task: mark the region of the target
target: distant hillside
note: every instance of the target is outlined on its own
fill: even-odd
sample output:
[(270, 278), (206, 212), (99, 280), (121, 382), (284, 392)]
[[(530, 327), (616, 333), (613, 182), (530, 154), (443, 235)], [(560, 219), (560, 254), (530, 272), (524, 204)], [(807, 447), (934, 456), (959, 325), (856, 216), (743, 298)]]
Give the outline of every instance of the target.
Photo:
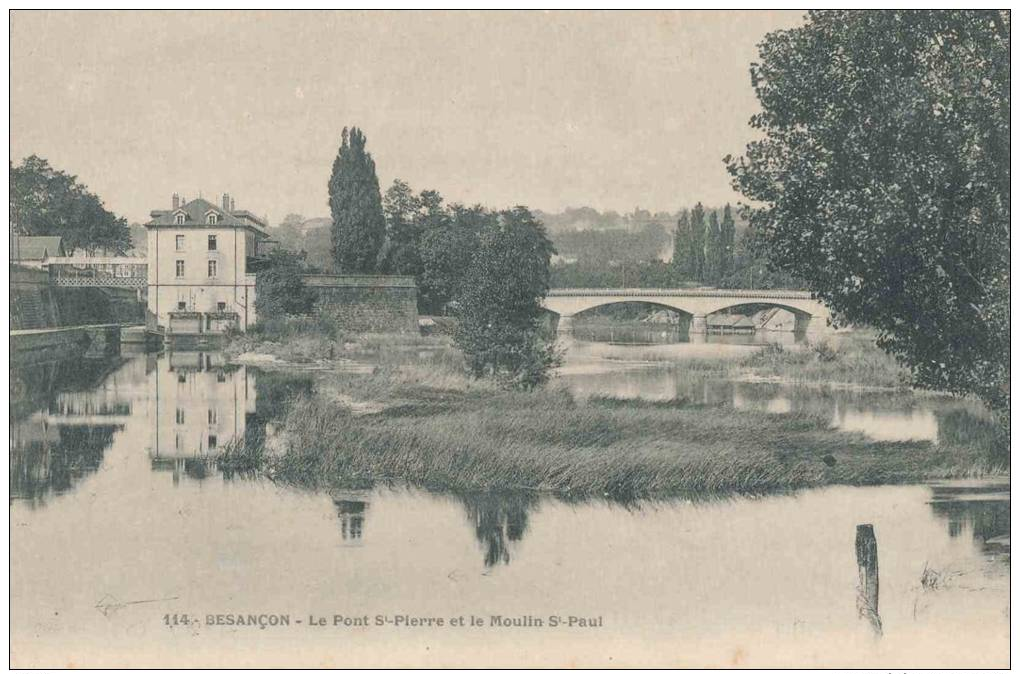
[(268, 231), (272, 239), (279, 241), (281, 246), (295, 252), (304, 252), (309, 265), (323, 271), (328, 271), (332, 268), (330, 227), (332, 223), (331, 217), (305, 218), (298, 214), (288, 214), (279, 225), (269, 227)]
[[(549, 233), (592, 230), (622, 229), (631, 232), (638, 232), (652, 224), (657, 224), (672, 232), (683, 211), (669, 212), (652, 212), (639, 208), (629, 213), (621, 214), (611, 210), (602, 212), (590, 207), (567, 208), (560, 212), (555, 213), (533, 210), (534, 215), (544, 223)], [(733, 214), (738, 230), (746, 226), (735, 206), (731, 205)], [(705, 206), (706, 217), (714, 210), (721, 220), (723, 206)]]
[[(608, 263), (658, 260), (670, 261), (673, 251), (673, 239), (677, 222), (683, 212), (650, 212), (640, 208), (622, 215), (614, 211), (600, 212), (590, 207), (568, 208), (558, 213), (535, 212), (536, 217), (544, 223), (557, 251), (557, 262), (582, 261), (587, 264), (599, 265)], [(738, 238), (747, 227), (736, 208), (732, 208)], [(705, 207), (706, 217), (714, 210), (721, 221), (723, 208)]]
[(141, 224), (137, 223), (133, 223), (129, 226), (132, 248), (128, 255), (140, 257), (145, 257), (147, 254), (147, 229)]

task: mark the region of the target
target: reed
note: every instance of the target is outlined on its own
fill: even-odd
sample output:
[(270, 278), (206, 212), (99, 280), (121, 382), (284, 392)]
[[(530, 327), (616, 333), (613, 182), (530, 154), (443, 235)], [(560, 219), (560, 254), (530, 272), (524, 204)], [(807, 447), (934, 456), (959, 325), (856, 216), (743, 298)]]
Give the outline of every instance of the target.
[(874, 442), (859, 434), (832, 432), (823, 419), (812, 415), (781, 415), (671, 403), (643, 403), (602, 398), (579, 402), (564, 390), (555, 388), (535, 393), (517, 393), (494, 390), (483, 395), (439, 395), (423, 399), (412, 389), (402, 389), (403, 403), (378, 414), (358, 415), (320, 395), (302, 398), (289, 409), (284, 426), (286, 450), (274, 461), (273, 473), (281, 479), (311, 486), (334, 486), (352, 481), (395, 480), (435, 489), (470, 490), (529, 490), (578, 495), (606, 495), (618, 498), (683, 493), (761, 492), (834, 484), (881, 484), (950, 477), (1003, 474), (1009, 463), (977, 449), (939, 447), (927, 442)]

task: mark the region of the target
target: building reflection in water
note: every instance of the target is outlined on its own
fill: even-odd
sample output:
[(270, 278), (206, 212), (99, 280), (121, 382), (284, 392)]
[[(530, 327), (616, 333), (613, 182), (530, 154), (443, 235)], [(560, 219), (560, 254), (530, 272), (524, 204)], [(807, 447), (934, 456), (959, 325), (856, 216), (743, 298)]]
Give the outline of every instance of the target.
[(153, 402), (154, 416), (149, 427), (152, 433), (149, 454), (153, 470), (172, 472), (174, 484), (179, 484), (183, 477), (201, 481), (216, 470), (216, 461), (231, 442), (244, 440), (248, 415), (255, 412), (256, 398), (254, 382), (255, 374), (243, 366), (230, 365), (222, 352), (194, 352), (170, 351), (158, 360), (155, 371), (149, 378), (149, 398)]
[(533, 496), (517, 494), (464, 494), (459, 496), (466, 511), (469, 522), (473, 525), (476, 538), (481, 545), (483, 552), (483, 560), (486, 567), (492, 567), (499, 563), (509, 564), (512, 545), (522, 540), (527, 530), (529, 512), (536, 506), (537, 501)]
[(362, 544), (365, 530), (365, 521), (369, 504), (368, 499), (368, 491), (362, 490), (351, 490), (353, 491), (333, 492), (331, 496), (336, 509), (340, 527), (341, 538), (346, 544), (356, 546)]

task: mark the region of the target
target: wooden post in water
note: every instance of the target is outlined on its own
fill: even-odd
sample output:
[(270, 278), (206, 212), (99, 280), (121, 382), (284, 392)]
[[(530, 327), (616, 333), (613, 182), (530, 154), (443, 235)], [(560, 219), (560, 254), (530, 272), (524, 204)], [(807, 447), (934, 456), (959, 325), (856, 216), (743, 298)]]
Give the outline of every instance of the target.
[(858, 524), (856, 530), (856, 537), (855, 546), (858, 569), (857, 606), (859, 618), (869, 622), (876, 636), (880, 636), (882, 632), (882, 625), (878, 610), (879, 606), (879, 575), (877, 549), (877, 543), (872, 524)]

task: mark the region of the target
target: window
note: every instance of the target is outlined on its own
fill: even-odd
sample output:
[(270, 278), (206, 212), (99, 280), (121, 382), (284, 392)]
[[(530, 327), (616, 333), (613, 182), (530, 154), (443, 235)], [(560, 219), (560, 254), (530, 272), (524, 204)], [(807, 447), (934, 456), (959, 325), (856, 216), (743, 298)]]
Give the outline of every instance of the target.
[(208, 251), (217, 251), (217, 239), (216, 235), (208, 235)]
[(217, 311), (220, 312), (224, 312), (226, 309), (226, 302), (217, 302)]
[[(209, 213), (206, 220), (207, 224), (216, 224), (218, 221), (218, 217), (216, 213)], [(213, 238), (215, 237), (210, 237)]]
[(182, 373), (178, 374), (178, 382), (179, 384), (184, 383), (186, 383), (187, 379), (185, 373)]
[(217, 447), (218, 440), (216, 435), (208, 435), (208, 449), (216, 449)]
[(208, 424), (211, 425), (215, 424), (217, 421), (217, 411), (213, 409), (208, 409)]
[[(177, 213), (175, 216), (175, 224), (179, 225), (184, 224), (186, 217), (184, 213)], [(179, 240), (183, 237), (178, 237)]]
[(221, 372), (217, 372), (217, 381), (218, 383), (222, 383), (226, 382), (226, 378), (225, 373)]
[(184, 278), (184, 260), (176, 260), (176, 278)]
[(177, 309), (178, 311), (182, 311), (186, 310), (186, 302), (184, 301), (178, 301), (177, 304)]
[(215, 278), (217, 275), (217, 261), (213, 260), (208, 260), (208, 278)]
[(176, 235), (175, 239), (176, 249), (179, 251), (184, 249), (184, 239), (185, 239), (184, 235)]
[(176, 423), (180, 425), (185, 424), (185, 417), (184, 410), (180, 408), (176, 408)]

